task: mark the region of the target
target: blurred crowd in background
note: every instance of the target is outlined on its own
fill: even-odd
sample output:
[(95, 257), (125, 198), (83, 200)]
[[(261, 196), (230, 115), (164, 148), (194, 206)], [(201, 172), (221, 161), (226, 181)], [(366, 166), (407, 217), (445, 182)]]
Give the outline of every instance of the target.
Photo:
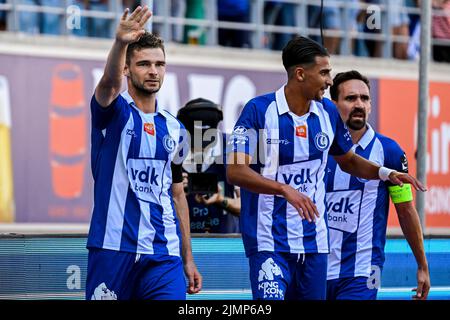
[[(325, 0), (323, 11), (320, 7), (320, 1), (307, 1), (213, 0), (156, 0), (152, 1), (128, 0), (15, 0), (16, 4), (32, 6), (63, 8), (74, 5), (84, 12), (93, 11), (95, 16), (82, 14), (77, 27), (64, 33), (64, 13), (45, 12), (27, 9), (19, 11), (15, 31), (35, 34), (39, 33), (52, 35), (69, 34), (78, 36), (108, 38), (112, 36), (120, 13), (126, 6), (132, 10), (143, 3), (152, 3), (154, 15), (190, 19), (211, 19), (210, 11), (214, 12), (213, 17), (220, 22), (228, 22), (248, 24), (255, 23), (255, 12), (262, 5), (262, 16), (257, 17), (265, 25), (291, 27), (299, 26), (301, 18), (301, 11), (297, 9), (301, 3), (307, 3), (304, 15), (307, 21), (301, 22), (309, 30), (316, 29), (315, 34), (309, 34), (310, 38), (320, 39), (318, 31), (321, 24), (325, 31), (324, 44), (331, 54), (346, 54), (370, 57), (383, 57), (383, 42), (375, 40), (370, 35), (381, 34), (381, 29), (389, 25), (390, 36), (406, 39), (392, 42), (391, 57), (398, 59), (417, 59), (419, 51), (420, 19), (419, 10), (410, 10), (420, 6), (420, 0)], [(450, 62), (450, 42), (445, 44), (445, 40), (450, 40), (450, 0), (432, 0), (433, 12), (432, 18), (433, 60), (441, 62)], [(165, 38), (165, 42), (187, 43), (201, 45), (212, 44), (208, 39), (209, 34), (204, 26), (176, 22), (171, 25), (170, 39)], [(254, 32), (245, 28), (222, 28), (218, 29), (215, 45), (246, 48), (255, 48)], [(264, 48), (274, 50), (281, 50), (286, 42), (297, 34), (293, 32), (266, 32), (257, 48)], [(385, 12), (389, 12), (389, 19), (386, 14), (380, 28), (372, 28), (369, 22), (375, 17), (370, 5), (376, 5), (387, 8)], [(7, 26), (10, 20), (7, 15), (13, 13), (5, 7), (12, 0), (0, 0), (0, 30), (12, 30)], [(368, 37), (352, 37), (350, 41), (344, 42), (342, 37), (335, 34), (343, 31), (347, 33), (358, 32), (369, 35)], [(153, 32), (160, 33), (163, 28), (163, 22), (153, 23)]]

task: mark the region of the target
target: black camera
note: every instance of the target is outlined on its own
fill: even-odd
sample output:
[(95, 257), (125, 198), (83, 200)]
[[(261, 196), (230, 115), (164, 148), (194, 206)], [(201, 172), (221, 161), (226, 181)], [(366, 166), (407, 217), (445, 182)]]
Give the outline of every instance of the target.
[(210, 173), (188, 173), (188, 193), (210, 195), (214, 194), (218, 192), (218, 182), (217, 175)]

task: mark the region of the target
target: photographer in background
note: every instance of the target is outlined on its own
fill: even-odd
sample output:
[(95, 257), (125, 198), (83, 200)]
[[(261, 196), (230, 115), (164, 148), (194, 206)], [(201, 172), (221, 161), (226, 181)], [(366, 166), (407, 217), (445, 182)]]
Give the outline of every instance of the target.
[(191, 136), (191, 149), (183, 164), (183, 181), (189, 207), (191, 228), (191, 233), (239, 233), (240, 197), (239, 189), (227, 183), (226, 177), (225, 154), (225, 135), (217, 127), (223, 116), (220, 106), (213, 102), (202, 98), (198, 98), (188, 102), (179, 111), (177, 117), (185, 126)]

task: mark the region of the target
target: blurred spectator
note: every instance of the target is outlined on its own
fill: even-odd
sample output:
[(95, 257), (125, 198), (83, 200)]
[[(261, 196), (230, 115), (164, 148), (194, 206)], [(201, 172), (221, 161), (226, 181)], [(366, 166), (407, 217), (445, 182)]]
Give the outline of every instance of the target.
[[(192, 25), (186, 25), (185, 28), (185, 42), (192, 44), (199, 44), (204, 45), (206, 42), (206, 38), (205, 29), (201, 27)], [(205, 13), (203, 0), (186, 0), (186, 18), (195, 19), (205, 19)]]
[[(209, 100), (199, 98), (187, 102), (185, 106), (179, 110), (177, 117), (185, 126), (191, 136), (191, 149), (183, 164), (183, 176), (190, 215), (191, 233), (239, 233), (240, 198), (240, 191), (227, 182), (226, 175), (225, 156), (226, 137), (217, 128), (219, 123), (223, 118), (222, 111), (218, 105)], [(211, 133), (212, 140), (202, 138)]]
[[(322, 14), (323, 18), (322, 22), (324, 30), (336, 30), (334, 31), (345, 30), (344, 26), (348, 23), (349, 31), (356, 31), (357, 27), (357, 21), (358, 9), (352, 7), (347, 10), (338, 6), (345, 4), (345, 2), (339, 1), (326, 1), (324, 5)], [(321, 15), (320, 14), (320, 6), (314, 5), (308, 5), (308, 28), (320, 28)], [(340, 53), (340, 45), (341, 41), (340, 37), (332, 36), (327, 36), (325, 31), (324, 34), (324, 47), (326, 47), (329, 53), (334, 54)], [(359, 0), (349, 0), (347, 1), (356, 4)], [(317, 36), (312, 36), (311, 38), (321, 42)]]
[[(88, 22), (89, 36), (94, 37), (107, 38), (112, 37), (111, 25), (114, 21), (109, 19), (104, 19), (96, 17), (89, 17)], [(109, 7), (108, 0), (89, 0), (88, 3), (88, 9), (95, 11), (108, 11)]]
[[(418, 60), (420, 56), (420, 14), (409, 14), (410, 22), (409, 28), (410, 34), (410, 38), (408, 43), (408, 47), (407, 51), (408, 59), (413, 60)], [(407, 0), (406, 4), (410, 7), (416, 7), (420, 5), (419, 1), (411, 0)]]
[(141, 0), (123, 0), (123, 8), (129, 8), (130, 10), (130, 12), (132, 12), (141, 4)]
[[(81, 16), (80, 21), (80, 28), (73, 29), (73, 34), (78, 36), (91, 37), (101, 37), (106, 38), (112, 36), (111, 29), (111, 24), (113, 21), (109, 19), (100, 18), (96, 17), (85, 17)], [(78, 6), (82, 10), (105, 11), (109, 10), (108, 0), (72, 0), (72, 4)]]
[[(178, 18), (186, 17), (186, 8), (187, 10), (186, 1), (184, 0), (172, 0), (171, 3), (171, 15), (174, 17), (180, 17)], [(180, 24), (174, 24), (172, 27), (172, 41), (180, 43), (184, 42), (184, 26)]]
[[(154, 0), (153, 5), (153, 16), (168, 16), (180, 18), (184, 18), (186, 17), (191, 18), (204, 19), (204, 10), (202, 1), (180, 0)], [(163, 22), (153, 22), (152, 32), (164, 38), (166, 42), (172, 41), (182, 43), (187, 43), (187, 33), (185, 37), (185, 30), (186, 28), (186, 33), (191, 30), (195, 30), (199, 27), (191, 26), (187, 26), (177, 23), (171, 24), (171, 36), (163, 33)], [(199, 42), (204, 42), (204, 37)], [(191, 8), (188, 12), (187, 8)], [(166, 9), (170, 12), (165, 12)]]
[[(446, 40), (450, 40), (450, 0), (433, 0), (433, 9), (438, 10), (443, 10), (446, 15), (432, 15), (432, 38), (437, 39)], [(450, 62), (450, 45), (443, 45), (435, 44), (432, 49), (433, 57), (434, 61), (441, 62)]]
[[(250, 22), (250, 0), (218, 0), (218, 20), (221, 21), (248, 23)], [(242, 29), (231, 29), (219, 28), (219, 45), (225, 46), (251, 48), (250, 36), (250, 32)]]
[[(41, 33), (47, 34), (51, 34), (56, 35), (61, 34), (60, 29), (62, 19), (61, 15), (49, 13), (41, 13), (40, 29)], [(41, 6), (58, 7), (64, 5), (58, 0), (40, 0), (39, 3)]]
[[(264, 8), (264, 23), (268, 25), (287, 26), (295, 26), (295, 3), (285, 3), (281, 1), (266, 1)], [(267, 47), (273, 50), (282, 50), (288, 41), (293, 38), (294, 34), (284, 33), (272, 33), (268, 36), (267, 43)]]
[[(40, 33), (40, 14), (37, 12), (25, 11), (21, 11), (19, 14), (19, 30), (28, 33), (32, 34), (36, 34)], [(20, 2), (21, 4), (32, 5), (40, 5), (39, 1), (37, 0), (21, 0)]]
[[(0, 30), (5, 30), (6, 28), (6, 11), (2, 11), (1, 9), (0, 14)], [(7, 1), (5, 0), (0, 0), (0, 4), (3, 4)]]
[[(388, 23), (390, 22), (389, 31), (395, 36), (404, 36), (409, 37), (409, 25), (410, 21), (405, 9), (405, 0), (364, 0), (368, 3), (377, 5), (384, 4), (388, 10), (383, 15), (390, 15), (390, 19), (387, 19)], [(404, 42), (394, 42), (393, 47), (393, 57), (399, 59), (408, 59), (408, 43)], [(383, 42), (372, 40), (366, 40), (366, 45), (369, 51), (370, 56), (375, 57), (382, 57), (382, 50)], [(378, 29), (370, 29), (366, 25), (365, 32), (372, 33), (379, 33), (382, 31)]]

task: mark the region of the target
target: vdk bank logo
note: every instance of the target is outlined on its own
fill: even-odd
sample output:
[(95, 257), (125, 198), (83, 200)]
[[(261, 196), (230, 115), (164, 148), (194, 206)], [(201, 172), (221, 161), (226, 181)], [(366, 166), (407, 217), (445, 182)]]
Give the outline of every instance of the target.
[(145, 159), (128, 159), (128, 178), (131, 183), (131, 187), (139, 198), (145, 201), (157, 201), (156, 198), (161, 191), (163, 181), (163, 170), (165, 162), (164, 160)]
[(261, 264), (261, 269), (259, 270), (258, 281), (259, 282), (258, 286), (258, 290), (263, 292), (263, 298), (276, 298), (281, 299), (285, 296), (283, 290), (279, 288), (279, 283), (275, 278), (284, 278), (281, 268), (274, 262), (273, 258), (269, 258)]

